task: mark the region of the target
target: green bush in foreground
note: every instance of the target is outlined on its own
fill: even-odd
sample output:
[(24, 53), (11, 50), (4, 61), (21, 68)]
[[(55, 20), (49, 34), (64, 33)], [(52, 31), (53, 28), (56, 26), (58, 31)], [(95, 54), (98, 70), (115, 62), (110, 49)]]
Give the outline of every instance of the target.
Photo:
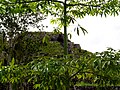
[[(75, 57), (68, 56), (68, 58), (67, 59), (63, 57), (59, 58), (55, 57), (39, 57), (29, 63), (25, 65), (18, 65), (14, 64), (14, 57), (13, 59), (9, 66), (0, 66), (0, 82), (4, 84), (7, 83), (11, 83), (12, 85), (13, 90), (21, 90), (17, 88), (19, 87), (20, 89), (20, 84), (24, 83), (29, 84), (31, 84), (32, 88), (36, 90), (65, 90), (71, 87), (76, 86), (97, 86), (101, 87), (106, 86), (116, 86), (120, 84), (120, 67), (119, 65), (120, 51), (116, 51), (110, 48), (108, 50), (100, 53), (91, 54), (87, 54), (83, 56), (78, 59), (73, 58)], [(18, 87), (15, 86), (19, 85), (18, 86)]]

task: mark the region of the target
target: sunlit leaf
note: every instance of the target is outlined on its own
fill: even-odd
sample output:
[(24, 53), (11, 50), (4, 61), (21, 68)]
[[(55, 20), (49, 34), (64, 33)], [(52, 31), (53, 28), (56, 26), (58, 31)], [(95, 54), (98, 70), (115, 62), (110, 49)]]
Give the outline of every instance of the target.
[(11, 67), (13, 64), (14, 66), (15, 60), (13, 57), (12, 60), (10, 63)]

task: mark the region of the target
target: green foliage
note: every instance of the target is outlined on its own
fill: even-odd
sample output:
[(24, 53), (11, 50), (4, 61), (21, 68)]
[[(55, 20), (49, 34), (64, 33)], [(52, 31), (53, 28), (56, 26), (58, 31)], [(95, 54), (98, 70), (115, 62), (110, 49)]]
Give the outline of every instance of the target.
[(0, 77), (0, 81), (3, 83), (9, 83), (7, 82), (15, 83), (19, 81), (20, 81), (21, 77), (21, 74), (23, 73), (24, 75), (24, 72), (22, 72), (21, 71), (21, 67), (17, 67), (19, 66), (14, 64), (14, 59), (12, 59), (12, 61), (10, 65), (11, 66), (1, 66), (0, 71), (1, 76)]
[[(95, 16), (99, 15), (103, 16), (110, 15), (117, 15), (120, 10), (120, 4), (118, 0), (89, 0), (85, 1), (81, 0), (73, 0), (69, 1), (65, 0), (66, 1), (50, 0), (32, 1), (30, 0), (1, 0), (0, 3), (0, 21), (1, 19), (0, 27), (4, 26), (3, 30), (8, 32), (5, 34), (9, 35), (9, 43), (7, 43), (8, 55), (8, 62), (12, 61), (6, 66), (2, 66), (2, 62), (0, 62), (0, 82), (5, 83), (10, 83), (12, 84), (12, 88), (15, 88), (14, 86), (20, 86), (18, 85), (21, 83), (29, 83), (33, 85), (36, 90), (47, 90), (51, 89), (56, 90), (67, 90), (77, 82), (77, 84), (82, 85), (82, 83), (89, 85), (104, 86), (119, 85), (120, 83), (120, 76), (119, 57), (120, 51), (116, 51), (110, 48), (106, 51), (99, 53), (92, 54), (88, 52), (80, 53), (77, 51), (75, 51), (75, 54), (69, 56), (69, 54), (66, 59), (61, 53), (62, 53), (62, 47), (58, 47), (60, 44), (58, 43), (52, 44), (52, 42), (48, 42), (49, 37), (42, 38), (41, 42), (38, 38), (34, 38), (28, 35), (26, 38), (21, 37), (20, 38), (18, 33), (22, 30), (26, 30), (28, 25), (34, 25), (40, 20), (44, 18), (38, 18), (39, 14), (45, 15), (49, 15), (49, 14), (54, 16), (53, 20), (51, 22), (54, 24), (58, 23), (58, 28), (62, 28), (64, 25), (64, 36), (65, 54), (67, 54), (67, 28), (71, 23), (75, 24), (77, 18), (83, 18), (87, 15)], [(78, 24), (76, 28), (77, 34), (80, 35), (79, 30), (80, 29), (82, 30), (84, 34), (87, 32), (82, 26)], [(74, 82), (73, 81), (76, 77), (78, 81)], [(15, 39), (13, 39), (18, 35), (18, 37), (15, 41)], [(38, 17), (34, 20), (33, 16)], [(15, 55), (14, 53), (13, 55), (13, 51), (17, 54)], [(16, 89), (15, 90), (19, 89), (16, 87)], [(17, 61), (18, 59), (18, 63), (17, 65)], [(22, 61), (23, 65), (21, 63)], [(22, 38), (23, 40), (20, 39)], [(17, 46), (15, 47), (12, 46)]]
[[(15, 82), (19, 83), (22, 79), (24, 82), (23, 78), (27, 78), (28, 82), (32, 82), (34, 86), (34, 88), (39, 89), (46, 90), (50, 89), (54, 89), (65, 90), (66, 87), (72, 84), (71, 81), (72, 76), (73, 72), (75, 73), (77, 71), (76, 66), (73, 65), (75, 64), (73, 59), (71, 58), (67, 59), (63, 58), (56, 58), (50, 57), (46, 58), (42, 57), (44, 58), (38, 58), (35, 60), (22, 67), (17, 65), (14, 65), (14, 58), (12, 61), (10, 65), (11, 66), (4, 67), (6, 66), (2, 66), (1, 71), (2, 75), (0, 76), (2, 76), (0, 80), (5, 83), (6, 82), (17, 83)], [(79, 62), (79, 61), (80, 60), (76, 61)]]
[(57, 35), (56, 34), (43, 32), (25, 32), (21, 34), (17, 36), (16, 36), (13, 42), (14, 42), (14, 47), (13, 51), (14, 51), (13, 57), (15, 58), (15, 63), (22, 64), (26, 64), (31, 61), (34, 60), (32, 59), (40, 56), (42, 57), (49, 56), (53, 57), (54, 55), (55, 57), (58, 56), (58, 57), (63, 55), (63, 48), (60, 44), (59, 42), (50, 41), (50, 40), (53, 35)]
[[(64, 26), (64, 45), (65, 54), (67, 54), (67, 28), (70, 24), (75, 22), (77, 18), (83, 18), (87, 15), (95, 16), (99, 15), (103, 16), (104, 14), (105, 18), (107, 15), (118, 15), (120, 4), (118, 0), (98, 0), (100, 1), (94, 0), (85, 1), (77, 0), (78, 1), (74, 0), (70, 1), (66, 0), (62, 1), (54, 0), (43, 0), (39, 1), (35, 0), (36, 1), (24, 0), (25, 1), (19, 0), (12, 0), (6, 1), (8, 0), (2, 0), (0, 6), (1, 11), (0, 13), (4, 15), (9, 14), (18, 14), (23, 15), (27, 13), (37, 14), (35, 13), (40, 12), (42, 14), (47, 15), (51, 14), (50, 15), (54, 16), (53, 20), (51, 22), (56, 24), (57, 23), (58, 23), (58, 27), (61, 28)], [(87, 32), (80, 24), (80, 28), (83, 32), (85, 34)], [(74, 27), (77, 29), (77, 33), (79, 36), (79, 27), (78, 29), (79, 23), (77, 27)]]
[(43, 37), (42, 42), (42, 43), (46, 43), (47, 44), (49, 40), (49, 36), (47, 35)]
[(94, 63), (93, 64), (92, 63), (94, 70), (97, 74), (95, 82), (99, 84), (100, 85), (106, 86), (107, 85), (119, 85), (120, 83), (120, 77), (119, 79), (120, 75), (120, 64), (119, 66), (120, 62), (119, 64), (120, 60), (119, 59), (120, 55), (120, 51), (117, 51), (111, 48), (108, 48), (108, 50), (100, 53), (96, 53), (96, 59), (94, 59)]
[(2, 52), (3, 44), (3, 35), (0, 31), (0, 54)]
[[(59, 90), (66, 90), (66, 88), (67, 88), (74, 85), (84, 86), (97, 86), (101, 87), (106, 86), (116, 86), (120, 84), (120, 67), (119, 65), (120, 51), (112, 50), (114, 49), (109, 48), (108, 50), (100, 53), (95, 53), (94, 55), (89, 53), (84, 54), (83, 56), (77, 59), (73, 57), (72, 59), (71, 55), (67, 57), (69, 58), (59, 57), (61, 58), (55, 57), (48, 57), (50, 56), (44, 57), (38, 57), (32, 61), (25, 65), (18, 65), (14, 64), (14, 57), (12, 60), (11, 64), (8, 66), (0, 66), (0, 82), (5, 83), (10, 82), (13, 84), (20, 85), (17, 83), (22, 83), (26, 81), (28, 82), (26, 83), (30, 83), (35, 87), (32, 87), (36, 90), (41, 90), (39, 89), (46, 90), (52, 90), (50, 89)], [(72, 81), (75, 79), (76, 77), (76, 81)]]

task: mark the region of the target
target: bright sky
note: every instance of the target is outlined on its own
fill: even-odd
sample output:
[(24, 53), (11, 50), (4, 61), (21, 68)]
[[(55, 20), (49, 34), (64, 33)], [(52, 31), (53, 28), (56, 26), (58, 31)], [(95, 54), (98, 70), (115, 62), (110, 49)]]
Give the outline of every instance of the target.
[[(112, 47), (114, 49), (120, 49), (120, 39), (119, 41), (120, 35), (120, 16), (115, 17), (111, 16), (109, 16), (106, 18), (96, 17), (92, 17), (88, 16), (83, 19), (79, 20), (80, 24), (85, 28), (86, 28), (88, 32), (89, 33), (84, 36), (82, 33), (80, 37), (74, 37), (73, 40), (75, 40), (75, 43), (79, 42), (82, 48), (93, 52), (102, 51), (106, 50), (108, 46), (109, 47)], [(75, 39), (76, 38), (78, 39)]]
[[(75, 41), (73, 42), (76, 43), (80, 44), (81, 48), (92, 52), (96, 52), (100, 51), (99, 52), (103, 51), (107, 49), (107, 47), (112, 47), (114, 49), (120, 49), (120, 39), (119, 41), (120, 35), (120, 16), (112, 17), (114, 16), (107, 16), (106, 18), (104, 17), (101, 18), (100, 16), (96, 17), (90, 16), (86, 16), (85, 18), (78, 20), (79, 24), (83, 27), (88, 31), (88, 34), (85, 35), (85, 37), (81, 31), (80, 36), (77, 36), (76, 31), (75, 33), (72, 25), (69, 29), (68, 27), (68, 32), (71, 32), (72, 33), (72, 37), (71, 41)], [(47, 31), (52, 31), (52, 25), (50, 25), (49, 20), (50, 19), (48, 19), (43, 22), (47, 25), (48, 25), (48, 27)]]

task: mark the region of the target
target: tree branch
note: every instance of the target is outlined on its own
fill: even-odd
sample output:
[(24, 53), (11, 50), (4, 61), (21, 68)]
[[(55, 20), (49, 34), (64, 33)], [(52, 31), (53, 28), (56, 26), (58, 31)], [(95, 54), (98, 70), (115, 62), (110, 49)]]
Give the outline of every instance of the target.
[(67, 6), (81, 6), (79, 5), (84, 6), (90, 6), (95, 7), (99, 7), (103, 4), (94, 5), (90, 4), (89, 5), (81, 3), (77, 3), (79, 4), (67, 4)]
[[(27, 1), (17, 2), (11, 3), (13, 2), (9, 3), (11, 2), (7, 2), (7, 4), (26, 4), (24, 3), (28, 4), (27, 3), (39, 2), (43, 2), (41, 1), (48, 2), (44, 0), (34, 0), (32, 1)], [(56, 0), (53, 1), (49, 0), (48, 1), (61, 3), (64, 4), (64, 2)], [(2, 4), (6, 5), (6, 2), (0, 2)]]
[(70, 79), (78, 74), (82, 69), (79, 70), (74, 74), (71, 76), (70, 76), (69, 80)]
[[(57, 0), (52, 0), (54, 1), (48, 0), (44, 1), (46, 0), (34, 0), (32, 1), (27, 1), (17, 2), (11, 3), (13, 2), (9, 3), (11, 2), (0, 2), (1, 4), (6, 5), (6, 3), (9, 4), (26, 4), (24, 3), (28, 4), (27, 3), (40, 2), (45, 1), (43, 2), (51, 1), (52, 2), (56, 2), (60, 3), (64, 5), (65, 3), (61, 1)], [(77, 4), (66, 4), (66, 6), (80, 6), (78, 5), (85, 6), (90, 6), (95, 7), (99, 7), (104, 3), (96, 5), (89, 4), (79, 3)]]

